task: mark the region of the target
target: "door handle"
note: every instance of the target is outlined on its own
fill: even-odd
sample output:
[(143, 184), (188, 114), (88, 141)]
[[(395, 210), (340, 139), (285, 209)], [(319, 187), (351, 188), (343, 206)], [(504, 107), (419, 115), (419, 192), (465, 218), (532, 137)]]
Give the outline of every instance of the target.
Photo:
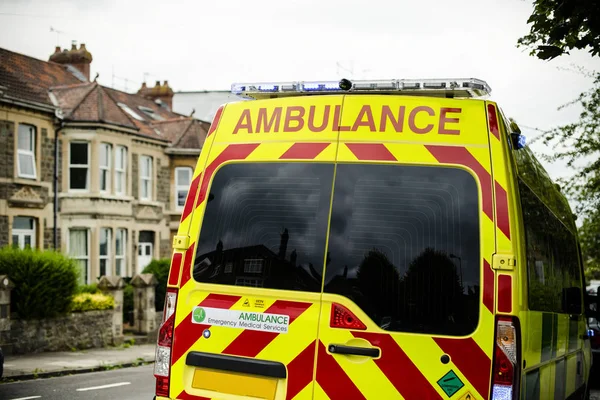
[(330, 353), (334, 354), (353, 355), (371, 357), (376, 358), (380, 356), (380, 348), (370, 348), (350, 346), (343, 345), (337, 344), (330, 344), (328, 347)]

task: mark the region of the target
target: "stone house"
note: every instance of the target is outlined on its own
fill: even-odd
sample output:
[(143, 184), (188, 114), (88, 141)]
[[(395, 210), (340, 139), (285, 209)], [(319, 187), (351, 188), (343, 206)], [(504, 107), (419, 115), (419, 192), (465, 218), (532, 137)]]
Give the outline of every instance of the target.
[(78, 261), (83, 282), (93, 283), (102, 275), (134, 276), (153, 258), (170, 256), (172, 238), (175, 234), (195, 164), (210, 123), (172, 112), (171, 107), (173, 92), (166, 81), (149, 88), (144, 84), (137, 94), (128, 93), (105, 87), (90, 78), (91, 55), (83, 44), (69, 50), (57, 48), (48, 61), (43, 61), (0, 48), (0, 200), (0, 245), (31, 246), (44, 249), (56, 247), (68, 253)]

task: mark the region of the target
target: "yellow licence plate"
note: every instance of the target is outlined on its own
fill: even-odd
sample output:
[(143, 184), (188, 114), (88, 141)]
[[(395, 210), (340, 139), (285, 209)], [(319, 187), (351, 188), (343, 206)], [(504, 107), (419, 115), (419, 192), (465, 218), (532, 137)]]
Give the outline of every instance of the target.
[(259, 398), (271, 400), (275, 398), (277, 386), (277, 379), (273, 378), (259, 377), (250, 375), (228, 372), (197, 368), (194, 373), (192, 384), (192, 388), (212, 391), (220, 393)]

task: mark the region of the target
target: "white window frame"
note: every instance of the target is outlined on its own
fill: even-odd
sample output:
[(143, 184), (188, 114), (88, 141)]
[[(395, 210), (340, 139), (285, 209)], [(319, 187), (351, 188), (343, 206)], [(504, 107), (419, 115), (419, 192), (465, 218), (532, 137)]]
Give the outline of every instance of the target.
[[(102, 261), (105, 260), (106, 264), (106, 268), (105, 275), (110, 277), (112, 274), (111, 261), (111, 255), (112, 233), (112, 228), (108, 227), (100, 227), (98, 239), (98, 254), (99, 256), (98, 273), (100, 276), (101, 270), (100, 271)], [(102, 231), (106, 231), (106, 239), (107, 241), (106, 254), (101, 254), (101, 243)]]
[[(72, 192), (89, 192), (90, 188), (90, 160), (91, 156), (90, 151), (90, 142), (86, 141), (79, 141), (75, 140), (69, 142), (69, 167), (68, 171), (69, 191)], [(88, 154), (87, 164), (72, 164), (71, 161), (72, 144), (87, 144), (87, 156)], [(86, 189), (77, 189), (71, 188), (70, 173), (72, 168), (86, 169)]]
[[(140, 200), (152, 201), (153, 195), (153, 157), (145, 155), (140, 155), (139, 160), (140, 164), (139, 169), (139, 182), (140, 180), (139, 196)], [(142, 165), (144, 165), (145, 161), (149, 161), (148, 166), (148, 175), (143, 177), (142, 173)], [(148, 193), (144, 194), (145, 182), (148, 182)]]
[(245, 259), (244, 262), (244, 273), (246, 273), (259, 274), (263, 272), (264, 266), (264, 260), (262, 259)]
[[(115, 149), (114, 166), (114, 182), (115, 180), (114, 190), (116, 195), (125, 195), (127, 191), (126, 185), (127, 183), (127, 147), (118, 145)], [(121, 190), (117, 190), (117, 182), (120, 182), (121, 186)], [(120, 164), (122, 160), (122, 166)]]
[[(193, 177), (193, 169), (190, 167), (175, 167), (175, 204), (177, 210), (183, 210), (185, 204), (179, 205), (179, 194), (181, 191), (185, 192), (185, 197), (187, 197), (187, 193), (189, 192), (189, 188)], [(189, 171), (189, 182), (185, 184), (179, 183), (179, 170), (185, 170)], [(185, 203), (185, 199), (184, 202)]]
[[(37, 179), (36, 148), (37, 130), (35, 126), (26, 124), (19, 124), (17, 134), (17, 161), (18, 177), (22, 178), (31, 179)], [(29, 128), (30, 140), (30, 149), (26, 150), (20, 149), (19, 144), (19, 140), (21, 127), (25, 127)], [(21, 170), (20, 156), (27, 156), (32, 158), (33, 171), (32, 175), (24, 173)]]
[[(99, 180), (100, 192), (105, 193), (111, 193), (111, 176), (112, 148), (112, 144), (108, 143), (102, 142), (99, 148)], [(102, 152), (103, 149), (106, 149), (107, 161), (106, 165), (103, 165)], [(102, 190), (102, 175), (106, 173), (106, 188)]]
[[(30, 248), (34, 250), (37, 246), (37, 223), (36, 218), (27, 216), (17, 216), (13, 218), (13, 227), (14, 225), (14, 218), (24, 218), (31, 219), (33, 223), (33, 228), (29, 229), (12, 229), (11, 236), (13, 240), (12, 244), (15, 245), (15, 244), (21, 249), (25, 249), (25, 236), (31, 236), (31, 243)], [(14, 236), (17, 236), (17, 243), (14, 242)]]
[[(115, 234), (115, 276), (126, 276), (127, 272), (126, 256), (127, 254), (127, 228), (117, 228)], [(117, 253), (117, 247), (116, 242), (119, 235), (123, 235), (121, 237), (122, 244), (121, 247), (122, 251), (122, 255)], [(117, 266), (119, 263), (121, 260), (121, 268), (120, 275), (117, 271)]]
[[(90, 229), (88, 228), (76, 227), (72, 227), (68, 229), (67, 249), (67, 253), (72, 259), (79, 260), (86, 260), (86, 275), (87, 279), (82, 283), (86, 284), (90, 283), (91, 268), (90, 263)], [(86, 231), (86, 239), (87, 247), (86, 251), (87, 255), (85, 256), (76, 256), (71, 254), (71, 244), (70, 237), (71, 231)]]

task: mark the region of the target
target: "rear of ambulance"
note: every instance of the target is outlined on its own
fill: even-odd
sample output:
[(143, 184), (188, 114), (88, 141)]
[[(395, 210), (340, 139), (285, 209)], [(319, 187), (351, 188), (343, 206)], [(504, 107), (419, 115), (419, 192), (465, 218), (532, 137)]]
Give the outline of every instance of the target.
[(253, 101), (228, 104), (217, 113), (199, 159), (176, 237), (162, 325), (159, 332), (155, 370), (157, 398), (182, 399), (496, 399), (519, 398), (520, 334), (515, 297), (517, 293), (512, 239), (514, 214), (506, 156), (507, 144), (495, 103), (473, 98), (490, 91), (484, 81), (471, 80), (388, 81), (370, 82), (325, 82), (234, 86), (234, 93), (252, 97)]

